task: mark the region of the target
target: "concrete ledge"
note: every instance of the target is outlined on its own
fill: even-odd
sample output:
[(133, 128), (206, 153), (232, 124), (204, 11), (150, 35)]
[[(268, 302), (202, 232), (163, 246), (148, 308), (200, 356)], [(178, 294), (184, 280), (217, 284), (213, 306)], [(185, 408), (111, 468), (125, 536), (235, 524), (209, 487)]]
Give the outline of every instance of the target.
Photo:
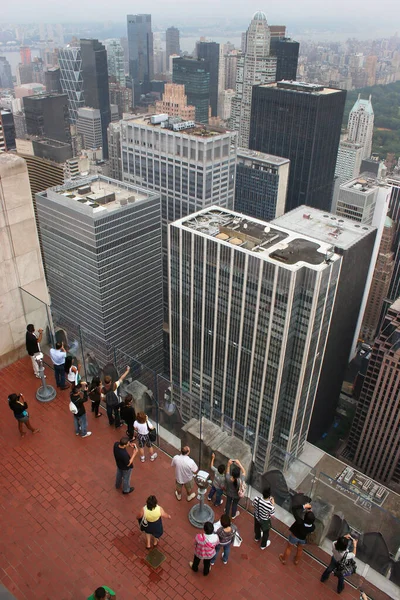
[(0, 600), (16, 600), (15, 596), (12, 595), (4, 586), (0, 584)]

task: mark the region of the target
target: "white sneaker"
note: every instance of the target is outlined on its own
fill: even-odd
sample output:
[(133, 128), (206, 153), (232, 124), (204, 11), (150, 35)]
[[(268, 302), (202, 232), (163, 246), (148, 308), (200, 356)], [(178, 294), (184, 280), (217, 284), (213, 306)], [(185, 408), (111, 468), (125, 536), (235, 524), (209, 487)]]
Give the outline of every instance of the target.
[(195, 498), (196, 497), (196, 493), (194, 493), (190, 494), (187, 498), (188, 503), (189, 502)]
[(158, 454), (157, 453), (153, 453), (153, 455), (151, 455), (150, 460), (153, 461), (157, 458)]
[(232, 520), (236, 519), (240, 514), (240, 513), (238, 510), (235, 515), (235, 516), (232, 517)]
[(92, 432), (88, 431), (84, 436), (81, 437), (84, 438), (88, 437), (92, 435)]
[(145, 462), (145, 457), (143, 456), (141, 456), (140, 459), (142, 463)]
[(177, 499), (178, 500), (180, 501), (182, 496), (176, 491), (175, 490), (175, 495)]
[(266, 544), (266, 546), (262, 547), (264, 546), (261, 546), (261, 550), (265, 550), (267, 548), (271, 545), (271, 541), (269, 539)]
[(80, 436), (80, 435), (79, 431), (77, 434), (76, 432), (76, 436)]

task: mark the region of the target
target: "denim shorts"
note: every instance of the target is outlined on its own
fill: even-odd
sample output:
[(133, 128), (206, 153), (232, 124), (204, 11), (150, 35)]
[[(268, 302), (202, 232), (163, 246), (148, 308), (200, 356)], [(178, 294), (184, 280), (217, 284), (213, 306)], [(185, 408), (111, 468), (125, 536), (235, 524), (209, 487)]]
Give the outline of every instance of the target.
[(304, 545), (306, 544), (306, 540), (301, 540), (290, 534), (289, 535), (288, 540), (290, 544), (295, 545), (299, 545), (297, 544)]

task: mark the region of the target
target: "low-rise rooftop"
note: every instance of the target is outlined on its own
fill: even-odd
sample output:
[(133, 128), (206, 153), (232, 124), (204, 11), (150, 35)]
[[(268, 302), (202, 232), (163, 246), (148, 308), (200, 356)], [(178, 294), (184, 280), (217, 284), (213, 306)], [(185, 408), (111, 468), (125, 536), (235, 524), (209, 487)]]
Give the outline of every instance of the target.
[(304, 264), (311, 265), (320, 270), (329, 262), (340, 259), (333, 251), (332, 243), (318, 242), (301, 233), (294, 233), (287, 229), (226, 209), (214, 206), (206, 209), (177, 221), (174, 225), (196, 230), (200, 234), (216, 238), (222, 243), (234, 246), (243, 252), (257, 253), (260, 258), (281, 263), (294, 269), (301, 268)]
[(292, 81), (282, 80), (282, 81), (273, 83), (263, 84), (258, 87), (262, 87), (280, 90), (300, 92), (316, 95), (324, 95), (342, 92), (342, 90), (326, 87), (322, 85), (298, 81)]
[(343, 249), (348, 249), (365, 236), (368, 235), (376, 229), (375, 227), (357, 223), (351, 219), (340, 217), (312, 207), (303, 205), (275, 219), (271, 223), (272, 226), (280, 226), (301, 234), (309, 236), (315, 240), (322, 241)]
[[(189, 121), (185, 122), (181, 117), (170, 117), (169, 120), (171, 127), (166, 126), (167, 119), (160, 122), (152, 123), (151, 118), (158, 115), (152, 114), (147, 114), (132, 117), (124, 120), (124, 123), (135, 125), (140, 125), (147, 126), (154, 129), (178, 134), (186, 135), (190, 137), (205, 138), (221, 135), (233, 132), (223, 127), (206, 125), (201, 123), (194, 123), (189, 125)], [(172, 129), (172, 123), (182, 126), (182, 129), (174, 131)], [(187, 127), (183, 126), (187, 122)]]
[(106, 212), (111, 212), (122, 208), (130, 204), (146, 200), (150, 197), (156, 197), (155, 193), (146, 190), (130, 184), (111, 179), (102, 175), (93, 175), (87, 177), (74, 180), (47, 190), (38, 194), (44, 196), (53, 201), (68, 204), (69, 207), (89, 215), (98, 216), (102, 216)]
[(238, 159), (242, 158), (246, 158), (269, 164), (276, 166), (281, 166), (290, 163), (289, 159), (257, 151), (244, 148), (238, 148), (237, 153)]

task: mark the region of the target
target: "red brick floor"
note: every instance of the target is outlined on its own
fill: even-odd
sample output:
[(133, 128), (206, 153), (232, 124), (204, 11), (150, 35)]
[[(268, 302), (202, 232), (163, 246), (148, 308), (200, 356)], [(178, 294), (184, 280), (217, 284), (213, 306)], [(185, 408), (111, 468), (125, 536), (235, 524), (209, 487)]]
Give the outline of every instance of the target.
[[(136, 463), (132, 478), (135, 492), (126, 497), (114, 489), (115, 466), (112, 451), (113, 442), (120, 436), (108, 426), (106, 417), (95, 420), (88, 414), (89, 428), (94, 434), (89, 438), (83, 439), (74, 436), (73, 418), (68, 409), (69, 392), (61, 392), (53, 402), (44, 405), (36, 401), (35, 392), (38, 384), (31, 371), (30, 359), (26, 358), (0, 371), (3, 394), (0, 410), (1, 471), (0, 523), (2, 542), (0, 548), (0, 581), (20, 600), (50, 600), (85, 599), (98, 585), (107, 584), (116, 591), (118, 600), (127, 600), (143, 597), (148, 600), (177, 599), (212, 599), (327, 600), (336, 598), (334, 577), (326, 585), (319, 582), (322, 567), (307, 555), (300, 566), (279, 564), (278, 555), (284, 548), (284, 540), (275, 533), (271, 535), (272, 545), (262, 553), (253, 541), (251, 516), (243, 512), (236, 522), (244, 539), (241, 549), (232, 548), (230, 562), (225, 566), (219, 560), (207, 579), (189, 570), (188, 561), (192, 559), (193, 539), (196, 532), (187, 519), (188, 505), (185, 500), (179, 503), (173, 495), (174, 479), (169, 457), (160, 452), (156, 462)], [(158, 546), (168, 557), (156, 571), (143, 562), (146, 554), (144, 540), (138, 529), (135, 517), (148, 495), (157, 494), (159, 502), (173, 517), (164, 523), (165, 533)], [(27, 398), (32, 425), (42, 428), (39, 434), (19, 437), (17, 423), (7, 405), (7, 394), (21, 391)], [(358, 593), (347, 585), (342, 597), (346, 600), (358, 598)], [(47, 369), (48, 381), (52, 384), (52, 373)]]

